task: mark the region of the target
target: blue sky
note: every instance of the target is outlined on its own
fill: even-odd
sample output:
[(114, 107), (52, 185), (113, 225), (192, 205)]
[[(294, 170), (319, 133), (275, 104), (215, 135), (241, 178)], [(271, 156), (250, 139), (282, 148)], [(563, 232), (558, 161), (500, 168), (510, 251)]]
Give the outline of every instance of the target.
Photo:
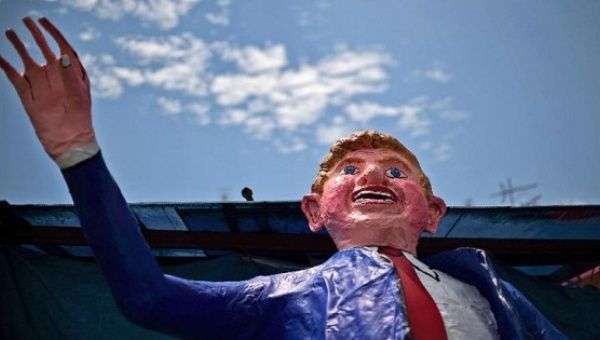
[[(600, 204), (600, 69), (600, 3), (595, 1), (467, 1), (458, 3), (425, 1), (219, 1), (78, 0), (32, 1), (0, 0), (0, 22), (2, 27), (14, 27), (27, 42), (37, 59), (42, 60), (20, 18), (26, 15), (47, 16), (57, 24), (79, 52), (92, 79), (94, 124), (105, 158), (129, 202), (198, 201), (241, 200), (240, 189), (249, 185), (257, 200), (297, 200), (308, 191), (319, 162), (336, 138), (367, 127), (394, 134), (417, 154), (437, 193), (451, 205), (506, 205), (500, 197), (490, 197), (509, 176), (515, 186), (536, 183), (537, 187), (514, 197), (517, 205), (534, 199), (538, 204)], [(0, 198), (13, 203), (65, 203), (71, 201), (59, 172), (38, 144), (17, 97), (5, 76), (0, 78)], [(20, 61), (5, 37), (0, 41), (0, 53), (20, 68)]]

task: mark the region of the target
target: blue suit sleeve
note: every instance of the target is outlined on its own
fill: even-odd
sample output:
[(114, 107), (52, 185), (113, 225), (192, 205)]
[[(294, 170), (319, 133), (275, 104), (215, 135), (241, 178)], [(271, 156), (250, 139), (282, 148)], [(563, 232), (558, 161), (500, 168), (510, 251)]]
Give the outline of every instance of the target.
[(157, 330), (182, 337), (229, 337), (241, 327), (254, 323), (267, 308), (267, 304), (261, 303), (262, 290), (270, 284), (269, 278), (260, 278), (245, 282), (217, 283), (190, 281), (163, 274), (148, 246), (140, 232), (135, 218), (129, 209), (116, 183), (110, 174), (100, 153), (93, 157), (63, 172), (81, 222), (85, 236), (106, 279), (119, 308), (126, 317), (144, 327)]

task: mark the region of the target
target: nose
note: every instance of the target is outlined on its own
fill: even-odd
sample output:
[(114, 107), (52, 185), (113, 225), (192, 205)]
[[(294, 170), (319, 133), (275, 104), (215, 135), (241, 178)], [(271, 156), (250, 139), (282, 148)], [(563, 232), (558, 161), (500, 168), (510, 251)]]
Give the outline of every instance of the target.
[(376, 164), (368, 164), (365, 168), (357, 180), (358, 185), (362, 186), (367, 185), (381, 185), (387, 183), (387, 178), (385, 175), (385, 170), (380, 166)]

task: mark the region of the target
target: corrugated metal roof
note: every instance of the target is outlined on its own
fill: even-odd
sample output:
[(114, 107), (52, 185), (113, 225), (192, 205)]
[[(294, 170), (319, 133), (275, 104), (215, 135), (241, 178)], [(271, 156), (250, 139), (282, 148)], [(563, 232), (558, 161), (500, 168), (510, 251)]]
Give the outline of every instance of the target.
[[(442, 220), (436, 235), (424, 235), (430, 237), (548, 239), (587, 239), (600, 240), (600, 205), (581, 206), (498, 207), (449, 207), (446, 215)], [(296, 201), (284, 201), (280, 202), (237, 202), (215, 203), (142, 203), (130, 204), (131, 209), (144, 227), (153, 230), (185, 230), (252, 233), (257, 232), (268, 232), (298, 234), (310, 234), (306, 220), (300, 209), (300, 203)], [(72, 205), (9, 205), (13, 211), (34, 226), (79, 227), (79, 221)]]

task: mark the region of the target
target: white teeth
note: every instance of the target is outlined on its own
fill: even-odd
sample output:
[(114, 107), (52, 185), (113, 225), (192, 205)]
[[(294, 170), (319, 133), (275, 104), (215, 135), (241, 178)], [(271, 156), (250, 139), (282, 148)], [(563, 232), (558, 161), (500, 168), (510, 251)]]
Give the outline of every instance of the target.
[(361, 191), (354, 196), (354, 200), (363, 199), (374, 198), (372, 199), (392, 200), (393, 202), (393, 197), (394, 196), (389, 193), (380, 191), (376, 191), (364, 190), (365, 191)]

